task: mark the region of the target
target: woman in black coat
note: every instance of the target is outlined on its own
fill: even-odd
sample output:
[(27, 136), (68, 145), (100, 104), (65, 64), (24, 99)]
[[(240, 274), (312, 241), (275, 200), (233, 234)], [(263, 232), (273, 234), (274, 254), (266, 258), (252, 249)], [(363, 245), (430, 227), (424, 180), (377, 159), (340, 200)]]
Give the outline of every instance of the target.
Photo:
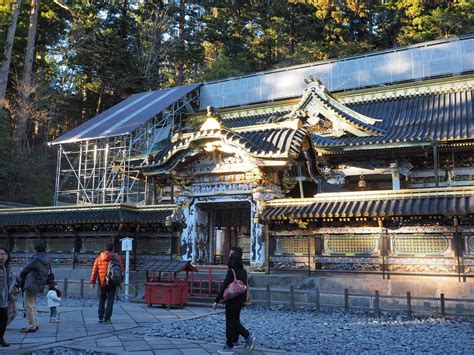
[[(254, 349), (256, 343), (256, 339), (254, 335), (250, 334), (248, 330), (240, 323), (240, 316), (241, 310), (246, 300), (246, 293), (243, 293), (229, 300), (225, 304), (226, 326), (226, 343), (222, 351), (218, 353), (231, 353), (233, 348), (235, 339), (240, 335), (245, 339), (245, 348), (251, 351)], [(242, 257), (240, 253), (235, 252), (230, 254), (228, 264), (229, 270), (228, 270), (223, 284), (215, 300), (213, 307), (216, 310), (217, 305), (223, 298), (224, 291), (234, 280), (234, 271), (237, 279), (242, 281), (247, 286), (247, 273), (243, 266)]]

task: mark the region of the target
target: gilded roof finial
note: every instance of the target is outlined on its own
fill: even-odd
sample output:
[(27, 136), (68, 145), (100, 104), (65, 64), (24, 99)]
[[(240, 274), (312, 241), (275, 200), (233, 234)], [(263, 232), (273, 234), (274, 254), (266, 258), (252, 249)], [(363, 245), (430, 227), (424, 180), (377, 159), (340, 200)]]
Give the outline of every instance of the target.
[(207, 118), (206, 120), (201, 127), (200, 130), (208, 130), (221, 129), (221, 122), (222, 118), (221, 115), (217, 112), (213, 106), (207, 106)]

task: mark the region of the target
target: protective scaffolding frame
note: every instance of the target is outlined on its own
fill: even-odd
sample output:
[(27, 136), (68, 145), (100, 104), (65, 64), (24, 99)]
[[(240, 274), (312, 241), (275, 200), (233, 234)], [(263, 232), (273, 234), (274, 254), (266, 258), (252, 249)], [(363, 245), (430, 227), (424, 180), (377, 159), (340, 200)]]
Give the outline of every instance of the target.
[(159, 150), (158, 144), (164, 140), (169, 140), (170, 133), (179, 130), (181, 116), (186, 113), (192, 113), (199, 105), (198, 101), (199, 95), (197, 90), (193, 90), (129, 133), (124, 135), (60, 143), (58, 149), (54, 201), (54, 205), (74, 204), (78, 205), (91, 204), (129, 203), (147, 205), (147, 181), (140, 172), (139, 167), (151, 154)]

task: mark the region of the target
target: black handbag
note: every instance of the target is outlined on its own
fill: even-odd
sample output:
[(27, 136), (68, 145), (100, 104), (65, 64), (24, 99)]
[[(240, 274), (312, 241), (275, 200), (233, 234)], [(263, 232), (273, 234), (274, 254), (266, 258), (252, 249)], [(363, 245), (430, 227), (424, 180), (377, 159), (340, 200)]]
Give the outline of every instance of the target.
[(48, 286), (51, 285), (55, 284), (55, 277), (53, 271), (52, 273), (52, 269), (50, 265), (49, 267), (49, 270), (47, 278), (46, 283)]

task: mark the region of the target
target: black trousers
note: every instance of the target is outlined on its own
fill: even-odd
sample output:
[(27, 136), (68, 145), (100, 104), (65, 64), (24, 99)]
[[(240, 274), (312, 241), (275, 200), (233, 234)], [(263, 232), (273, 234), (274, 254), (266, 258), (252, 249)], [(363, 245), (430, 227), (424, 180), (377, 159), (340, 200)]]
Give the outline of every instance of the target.
[(241, 310), (243, 306), (243, 302), (239, 299), (230, 300), (226, 303), (225, 307), (226, 321), (226, 343), (229, 347), (233, 347), (234, 342), (236, 342), (240, 334), (246, 340), (249, 336), (249, 332), (240, 322), (240, 316)]
[(0, 308), (0, 339), (3, 339), (6, 330), (8, 319), (8, 308)]
[(100, 286), (100, 298), (99, 302), (98, 315), (99, 319), (107, 320), (111, 319), (117, 286), (115, 285), (109, 285), (105, 286)]
[(55, 305), (54, 307), (50, 307), (50, 316), (51, 320), (52, 318), (56, 318), (57, 316), (57, 308)]

